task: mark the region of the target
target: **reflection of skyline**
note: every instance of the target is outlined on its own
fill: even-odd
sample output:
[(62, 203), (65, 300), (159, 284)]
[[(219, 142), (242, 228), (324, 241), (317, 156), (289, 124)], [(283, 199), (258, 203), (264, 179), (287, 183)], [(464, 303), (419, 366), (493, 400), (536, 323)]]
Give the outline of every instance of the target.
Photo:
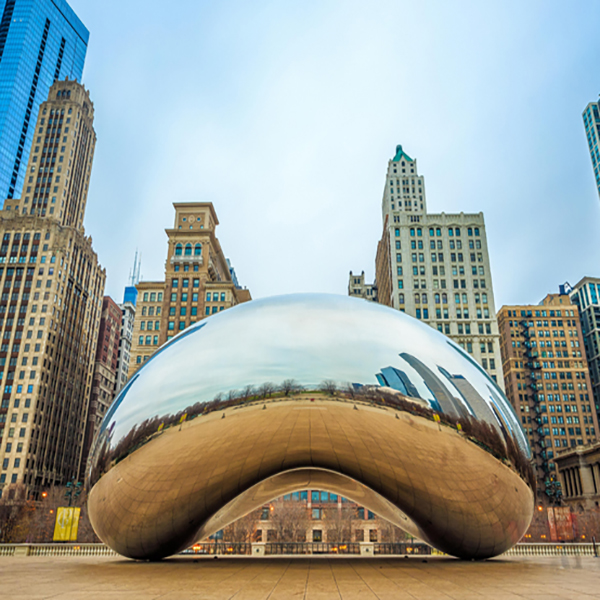
[(433, 371), (417, 358), (411, 354), (407, 353), (401, 353), (400, 355), (422, 378), (425, 384), (441, 408), (442, 412), (454, 418), (464, 418), (469, 416), (469, 412), (461, 402), (450, 394), (446, 387)]
[[(462, 375), (483, 397), (488, 398), (487, 376), (465, 359), (444, 336), (424, 324), (393, 309), (342, 296), (314, 294), (300, 294), (259, 300), (237, 306), (202, 321), (202, 328), (190, 328), (194, 335), (177, 335), (177, 343), (167, 346), (139, 371), (140, 375), (127, 390), (127, 397), (115, 407), (110, 416), (117, 421), (116, 439), (122, 437), (134, 424), (155, 416), (174, 413), (198, 402), (210, 402), (219, 394), (226, 395), (232, 390), (241, 390), (250, 385), (256, 387), (268, 382), (279, 385), (286, 379), (293, 379), (308, 389), (317, 389), (321, 381), (332, 380), (341, 388), (352, 381), (359, 385), (376, 385), (382, 382), (374, 375), (380, 372), (395, 383), (389, 387), (416, 398), (421, 398), (433, 405), (440, 398), (436, 387), (434, 394), (414, 368), (398, 355), (403, 351), (416, 355), (423, 366), (427, 365), (437, 373), (438, 381), (449, 397), (454, 390), (437, 371), (436, 365), (441, 365), (450, 373)], [(454, 398), (454, 402), (466, 412), (462, 399)]]

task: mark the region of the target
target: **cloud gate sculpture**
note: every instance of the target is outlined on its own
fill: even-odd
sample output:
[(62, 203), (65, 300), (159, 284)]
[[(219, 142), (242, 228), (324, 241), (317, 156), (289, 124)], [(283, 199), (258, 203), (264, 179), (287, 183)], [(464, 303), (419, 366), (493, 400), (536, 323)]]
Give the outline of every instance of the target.
[(461, 347), (426, 325), (398, 311), (377, 304), (341, 296), (305, 294), (251, 301), (199, 322), (168, 342), (134, 375), (110, 407), (94, 445), (88, 473), (89, 515), (97, 535), (118, 553), (131, 558), (155, 560), (177, 553), (275, 498), (304, 488), (325, 489), (349, 498), (444, 552), (463, 558), (485, 558), (503, 553), (521, 538), (533, 518), (534, 481), (526, 438), (506, 397), (484, 371)]

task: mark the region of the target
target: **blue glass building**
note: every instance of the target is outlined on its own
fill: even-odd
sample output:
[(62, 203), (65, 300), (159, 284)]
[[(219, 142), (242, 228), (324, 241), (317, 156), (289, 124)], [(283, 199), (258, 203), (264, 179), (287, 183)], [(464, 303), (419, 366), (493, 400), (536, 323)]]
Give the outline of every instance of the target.
[(89, 35), (88, 31), (65, 0), (0, 0), (0, 207), (6, 198), (20, 198), (40, 104), (47, 99), (50, 87), (56, 79), (72, 79), (81, 80)]
[(600, 196), (600, 106), (600, 102), (593, 102), (588, 104), (583, 113), (583, 118), (589, 149), (594, 171), (594, 175), (597, 189)]

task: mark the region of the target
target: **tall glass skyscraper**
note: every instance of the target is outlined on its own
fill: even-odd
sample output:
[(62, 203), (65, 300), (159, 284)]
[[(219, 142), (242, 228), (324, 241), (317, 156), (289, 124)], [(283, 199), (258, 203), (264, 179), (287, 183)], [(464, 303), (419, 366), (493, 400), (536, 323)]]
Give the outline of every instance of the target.
[(600, 102), (593, 102), (588, 104), (583, 113), (583, 117), (589, 149), (594, 171), (595, 181), (600, 196), (600, 107)]
[(7, 198), (20, 197), (23, 186), (28, 159), (34, 136), (39, 107), (47, 98), (50, 87), (56, 79), (72, 79), (81, 80), (89, 35), (88, 31), (65, 0), (0, 0), (0, 207)]

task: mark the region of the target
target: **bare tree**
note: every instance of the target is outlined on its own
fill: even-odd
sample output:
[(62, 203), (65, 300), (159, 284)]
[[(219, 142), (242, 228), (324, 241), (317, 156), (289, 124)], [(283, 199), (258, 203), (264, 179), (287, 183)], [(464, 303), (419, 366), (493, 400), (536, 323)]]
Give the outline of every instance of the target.
[(327, 530), (327, 542), (338, 543), (347, 543), (352, 541), (352, 524), (356, 517), (356, 509), (343, 505), (341, 507), (335, 506), (325, 509), (324, 514)]
[(392, 543), (403, 542), (409, 539), (410, 536), (404, 531), (381, 517), (377, 516), (376, 521), (376, 525), (381, 535), (381, 541)]
[(303, 386), (301, 385), (293, 379), (287, 379), (282, 382), (279, 388), (280, 391), (283, 392), (286, 397), (294, 393), (299, 392), (303, 390)]
[(0, 542), (7, 543), (21, 543), (26, 541), (30, 521), (35, 510), (35, 503), (26, 498), (26, 487), (20, 485), (11, 485), (4, 490), (3, 498), (0, 502)]
[(324, 380), (320, 385), (320, 389), (324, 392), (331, 395), (335, 395), (338, 390), (337, 384), (334, 381), (330, 380)]
[(241, 395), (244, 400), (246, 400), (253, 396), (256, 393), (254, 388), (252, 385), (248, 385), (242, 390)]
[(271, 530), (275, 532), (277, 540), (281, 542), (296, 542), (305, 541), (306, 537), (306, 532), (309, 526), (310, 522), (307, 505), (305, 501), (294, 500), (286, 501), (279, 499), (271, 504), (270, 520), (271, 526)]
[(259, 387), (258, 392), (260, 396), (264, 399), (272, 395), (276, 388), (274, 384), (270, 382), (266, 382)]
[(252, 542), (256, 531), (261, 511), (262, 510), (256, 510), (225, 527), (223, 531), (223, 537), (224, 541), (236, 543), (241, 543)]

